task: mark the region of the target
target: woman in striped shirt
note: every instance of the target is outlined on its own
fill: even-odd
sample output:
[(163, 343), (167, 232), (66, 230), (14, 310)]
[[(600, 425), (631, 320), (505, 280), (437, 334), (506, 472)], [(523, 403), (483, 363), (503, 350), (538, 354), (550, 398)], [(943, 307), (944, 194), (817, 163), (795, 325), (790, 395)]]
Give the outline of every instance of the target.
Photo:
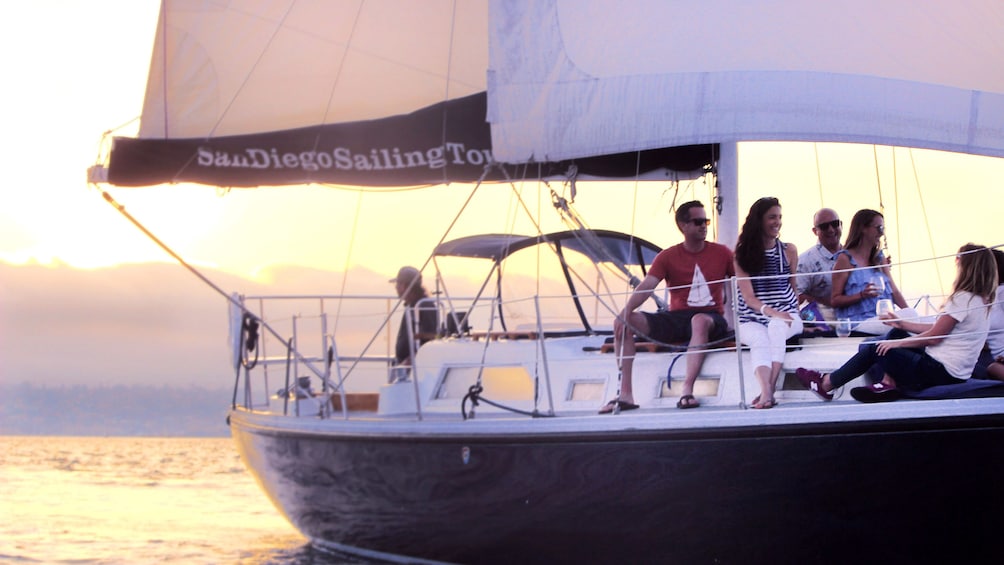
[(787, 339), (802, 332), (803, 326), (798, 311), (794, 274), (797, 268), (798, 252), (795, 245), (782, 243), (778, 237), (782, 222), (781, 206), (776, 198), (766, 196), (756, 201), (751, 208), (740, 233), (735, 251), (736, 272), (740, 293), (738, 298), (739, 320), (739, 334), (742, 343), (749, 346), (751, 359), (762, 392), (753, 400), (752, 407), (758, 409), (771, 408), (776, 405), (774, 393), (784, 358)]

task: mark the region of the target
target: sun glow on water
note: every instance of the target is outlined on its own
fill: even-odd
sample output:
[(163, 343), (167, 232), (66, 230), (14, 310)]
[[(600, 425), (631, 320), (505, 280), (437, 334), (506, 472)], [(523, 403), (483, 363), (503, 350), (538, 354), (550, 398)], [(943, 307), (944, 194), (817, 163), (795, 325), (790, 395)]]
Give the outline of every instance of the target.
[(138, 438), (0, 437), (0, 538), (11, 544), (0, 553), (39, 562), (78, 561), (148, 563), (270, 562), (277, 551), (301, 547), (306, 542), (271, 505), (244, 468), (229, 438)]

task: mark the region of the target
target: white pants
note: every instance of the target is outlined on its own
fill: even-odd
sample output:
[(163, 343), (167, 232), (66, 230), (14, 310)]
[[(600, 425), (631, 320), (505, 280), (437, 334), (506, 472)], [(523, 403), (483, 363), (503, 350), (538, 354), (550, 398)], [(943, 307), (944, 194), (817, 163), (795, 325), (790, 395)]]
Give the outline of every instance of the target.
[(750, 348), (751, 361), (754, 367), (765, 366), (769, 368), (773, 362), (780, 363), (784, 360), (787, 339), (803, 332), (802, 320), (797, 316), (792, 320), (782, 320), (778, 318), (771, 318), (767, 326), (754, 322), (744, 322), (740, 324), (740, 330), (741, 342)]

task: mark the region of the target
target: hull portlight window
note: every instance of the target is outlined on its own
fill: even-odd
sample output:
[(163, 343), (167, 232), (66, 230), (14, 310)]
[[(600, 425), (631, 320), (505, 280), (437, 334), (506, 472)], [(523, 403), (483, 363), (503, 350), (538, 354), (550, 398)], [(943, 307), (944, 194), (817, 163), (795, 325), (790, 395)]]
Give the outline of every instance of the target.
[(577, 380), (570, 383), (567, 399), (569, 401), (592, 401), (597, 402), (602, 400), (605, 387), (605, 380), (601, 379), (593, 379), (591, 380)]
[[(720, 381), (719, 377), (715, 377), (699, 376), (695, 382), (694, 391), (694, 396), (713, 397), (717, 397)], [(660, 397), (665, 398), (680, 397), (684, 378), (682, 376), (678, 378), (673, 378), (673, 382), (672, 386), (667, 386), (668, 382), (665, 378), (661, 380), (661, 386)]]
[[(495, 401), (528, 400), (533, 400), (533, 382), (527, 370), (522, 366), (507, 366), (503, 367), (485, 367), (482, 372), (481, 381), (483, 389), (482, 395)], [(469, 391), (470, 387), (477, 382), (478, 372), (478, 367), (449, 367), (446, 372), (436, 394), (435, 399), (462, 399)]]

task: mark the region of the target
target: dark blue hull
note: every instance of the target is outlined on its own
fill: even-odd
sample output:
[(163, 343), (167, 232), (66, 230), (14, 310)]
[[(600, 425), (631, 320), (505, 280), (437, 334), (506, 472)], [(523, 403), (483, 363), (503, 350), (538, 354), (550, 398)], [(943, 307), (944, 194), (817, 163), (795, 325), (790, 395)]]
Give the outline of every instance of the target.
[(637, 431), (468, 438), (347, 436), (242, 425), (238, 417), (231, 426), (240, 452), (271, 498), (297, 528), (311, 539), (400, 555), (462, 563), (762, 563), (935, 562), (948, 555), (957, 562), (1003, 562), (1004, 551), (998, 537), (1004, 524), (1004, 414), (929, 419), (687, 430)]

